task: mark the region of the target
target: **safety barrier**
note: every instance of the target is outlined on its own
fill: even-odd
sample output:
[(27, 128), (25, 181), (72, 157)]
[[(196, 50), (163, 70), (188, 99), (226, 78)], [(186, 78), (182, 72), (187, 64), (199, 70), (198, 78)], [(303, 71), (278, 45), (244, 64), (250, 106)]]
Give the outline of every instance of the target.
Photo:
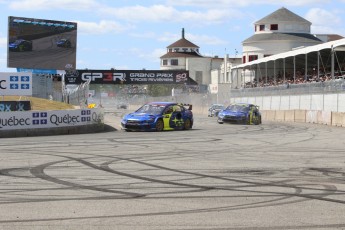
[(316, 110), (265, 110), (261, 112), (263, 121), (272, 121), (291, 122), (310, 123), (328, 125), (345, 127), (345, 113), (343, 112), (318, 111)]
[(96, 108), (94, 109), (86, 109), (64, 110), (33, 111), (13, 112), (1, 112), (0, 123), (0, 137), (6, 138), (11, 137), (36, 136), (45, 135), (71, 134), (90, 133), (103, 131), (105, 127), (104, 124), (104, 111), (100, 108)]

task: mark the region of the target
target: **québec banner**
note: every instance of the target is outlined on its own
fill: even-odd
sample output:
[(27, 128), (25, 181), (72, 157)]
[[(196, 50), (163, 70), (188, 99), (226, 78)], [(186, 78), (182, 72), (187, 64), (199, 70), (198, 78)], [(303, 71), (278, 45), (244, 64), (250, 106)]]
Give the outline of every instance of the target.
[(90, 80), (90, 84), (177, 84), (198, 85), (195, 81), (189, 77), (189, 71), (179, 70), (181, 71), (173, 70), (73, 70), (71, 71), (66, 71), (65, 77), (65, 84), (81, 84)]
[(77, 126), (91, 124), (95, 124), (104, 123), (104, 111), (100, 108), (96, 108), (94, 109), (88, 109), (66, 110), (42, 111), (11, 112), (1, 113), (0, 120), (0, 130), (12, 130), (25, 129), (48, 128), (54, 128), (70, 126)]
[(14, 95), (23, 96), (32, 96), (32, 73), (22, 73), (16, 72), (12, 73), (6, 72), (7, 73), (4, 72), (0, 73), (0, 96), (16, 96)]

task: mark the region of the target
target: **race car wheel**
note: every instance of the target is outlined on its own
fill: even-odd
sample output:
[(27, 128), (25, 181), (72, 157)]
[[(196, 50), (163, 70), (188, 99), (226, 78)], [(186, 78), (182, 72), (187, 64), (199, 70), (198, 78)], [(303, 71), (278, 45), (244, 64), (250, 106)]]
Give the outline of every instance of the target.
[(223, 124), (223, 121), (218, 119), (217, 118), (217, 122), (220, 124)]
[(156, 131), (158, 132), (163, 131), (164, 127), (164, 124), (162, 120), (161, 119), (157, 121), (156, 124)]
[(259, 125), (260, 123), (260, 121), (258, 116), (254, 116), (253, 119), (253, 124), (255, 125)]
[(184, 130), (188, 130), (192, 128), (190, 119), (186, 119), (184, 123)]

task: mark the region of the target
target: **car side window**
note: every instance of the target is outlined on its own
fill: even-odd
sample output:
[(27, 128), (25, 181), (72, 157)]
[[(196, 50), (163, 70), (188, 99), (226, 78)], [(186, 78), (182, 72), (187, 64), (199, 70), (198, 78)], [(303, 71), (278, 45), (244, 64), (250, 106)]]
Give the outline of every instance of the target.
[(170, 106), (167, 108), (166, 109), (164, 112), (164, 114), (171, 114), (173, 111), (173, 106)]

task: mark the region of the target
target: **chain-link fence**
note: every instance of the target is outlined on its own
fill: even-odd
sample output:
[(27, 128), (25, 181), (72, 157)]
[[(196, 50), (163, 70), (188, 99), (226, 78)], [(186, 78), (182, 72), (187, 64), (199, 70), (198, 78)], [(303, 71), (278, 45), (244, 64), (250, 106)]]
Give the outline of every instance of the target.
[(71, 104), (77, 106), (81, 107), (79, 108), (84, 108), (88, 106), (88, 98), (90, 97), (89, 93), (89, 89), (90, 81), (88, 81), (80, 85), (73, 85), (68, 87), (64, 87), (63, 94), (63, 99), (65, 103)]

